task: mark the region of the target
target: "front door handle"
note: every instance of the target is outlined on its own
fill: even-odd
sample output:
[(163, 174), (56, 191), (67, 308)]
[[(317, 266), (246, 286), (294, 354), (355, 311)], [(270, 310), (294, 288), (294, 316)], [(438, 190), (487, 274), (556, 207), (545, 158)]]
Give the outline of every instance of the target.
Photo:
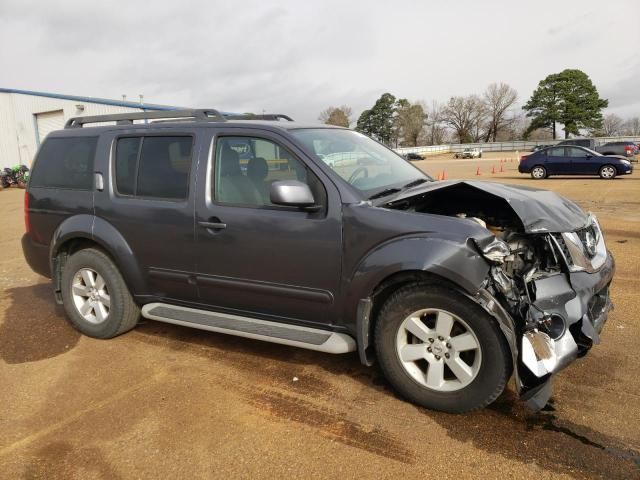
[(198, 224), (204, 228), (215, 230), (221, 230), (226, 228), (228, 224), (217, 221), (219, 222), (208, 222), (202, 221)]

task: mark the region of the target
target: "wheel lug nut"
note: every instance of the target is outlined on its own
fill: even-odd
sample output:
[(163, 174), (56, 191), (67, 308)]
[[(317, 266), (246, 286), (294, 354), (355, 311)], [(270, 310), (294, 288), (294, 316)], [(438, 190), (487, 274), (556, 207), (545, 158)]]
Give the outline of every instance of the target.
[(446, 347), (450, 349), (451, 347), (452, 346), (448, 343), (447, 342)]
[(433, 338), (429, 338), (429, 342), (433, 343), (434, 341), (434, 339)]
[(433, 348), (429, 347), (427, 348), (428, 352), (431, 352), (433, 350), (431, 349)]
[(440, 360), (441, 357), (439, 355), (435, 355), (436, 360)]
[(447, 359), (451, 357), (450, 356), (449, 353), (445, 353), (445, 356)]
[(438, 340), (443, 341), (444, 340), (442, 336), (438, 336)]

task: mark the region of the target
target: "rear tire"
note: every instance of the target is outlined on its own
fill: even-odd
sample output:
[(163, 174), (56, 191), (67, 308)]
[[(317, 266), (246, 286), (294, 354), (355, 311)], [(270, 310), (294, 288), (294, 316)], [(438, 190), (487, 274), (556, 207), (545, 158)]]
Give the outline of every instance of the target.
[(548, 175), (546, 170), (543, 166), (537, 165), (532, 168), (531, 173), (531, 177), (536, 180), (540, 180), (546, 178), (547, 178)]
[(457, 291), (435, 284), (413, 284), (397, 290), (384, 304), (378, 316), (375, 331), (375, 341), (377, 356), (382, 370), (388, 380), (398, 392), (412, 402), (427, 408), (452, 413), (461, 413), (483, 408), (494, 401), (503, 391), (512, 371), (511, 355), (506, 341), (497, 324), (482, 308)]
[(87, 336), (98, 338), (112, 338), (134, 328), (139, 318), (140, 310), (134, 301), (122, 276), (110, 258), (102, 251), (92, 248), (77, 251), (67, 260), (62, 273), (62, 282), (61, 286), (63, 302), (67, 317), (72, 326)]
[(600, 168), (599, 173), (600, 178), (607, 180), (611, 180), (615, 178), (617, 171), (615, 167), (611, 165), (605, 165)]

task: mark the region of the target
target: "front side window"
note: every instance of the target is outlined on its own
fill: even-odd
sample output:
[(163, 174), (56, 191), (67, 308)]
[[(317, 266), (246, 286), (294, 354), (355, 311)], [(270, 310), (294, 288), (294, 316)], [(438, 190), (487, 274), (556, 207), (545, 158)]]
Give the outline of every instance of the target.
[(144, 136), (142, 137), (125, 137), (118, 139), (116, 147), (115, 166), (115, 174), (116, 188), (119, 194), (146, 197), (173, 199), (186, 199), (188, 193), (189, 177), (192, 161), (192, 136)]
[(358, 190), (366, 197), (374, 196), (385, 190), (392, 188), (400, 188), (416, 181), (427, 181), (432, 180), (418, 169), (397, 154), (359, 132), (343, 129), (312, 129), (293, 129), (290, 133), (301, 142), (311, 154), (331, 168), (342, 178)]
[(270, 202), (270, 189), (272, 182), (280, 180), (297, 180), (308, 184), (318, 205), (325, 205), (326, 193), (319, 179), (299, 160), (294, 157), (287, 149), (272, 141), (257, 137), (227, 136), (218, 138), (216, 143), (214, 176), (212, 184), (213, 190), (213, 198), (219, 203), (260, 207), (277, 207)]
[(587, 154), (587, 152), (579, 148), (571, 147), (567, 147), (566, 150), (566, 156), (575, 158), (578, 157), (585, 157)]
[(65, 189), (88, 190), (92, 189), (93, 183), (93, 171), (94, 159), (97, 141), (97, 137), (61, 137), (57, 138), (48, 138), (41, 146), (30, 180), (30, 187), (58, 188)]

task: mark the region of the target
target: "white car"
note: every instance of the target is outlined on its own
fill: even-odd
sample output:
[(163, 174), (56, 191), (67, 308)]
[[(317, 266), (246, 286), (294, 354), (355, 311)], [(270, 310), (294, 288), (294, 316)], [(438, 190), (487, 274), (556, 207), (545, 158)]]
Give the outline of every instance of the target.
[(461, 151), (463, 152), (458, 152), (454, 154), (454, 158), (482, 158), (482, 150), (479, 148), (468, 148)]

